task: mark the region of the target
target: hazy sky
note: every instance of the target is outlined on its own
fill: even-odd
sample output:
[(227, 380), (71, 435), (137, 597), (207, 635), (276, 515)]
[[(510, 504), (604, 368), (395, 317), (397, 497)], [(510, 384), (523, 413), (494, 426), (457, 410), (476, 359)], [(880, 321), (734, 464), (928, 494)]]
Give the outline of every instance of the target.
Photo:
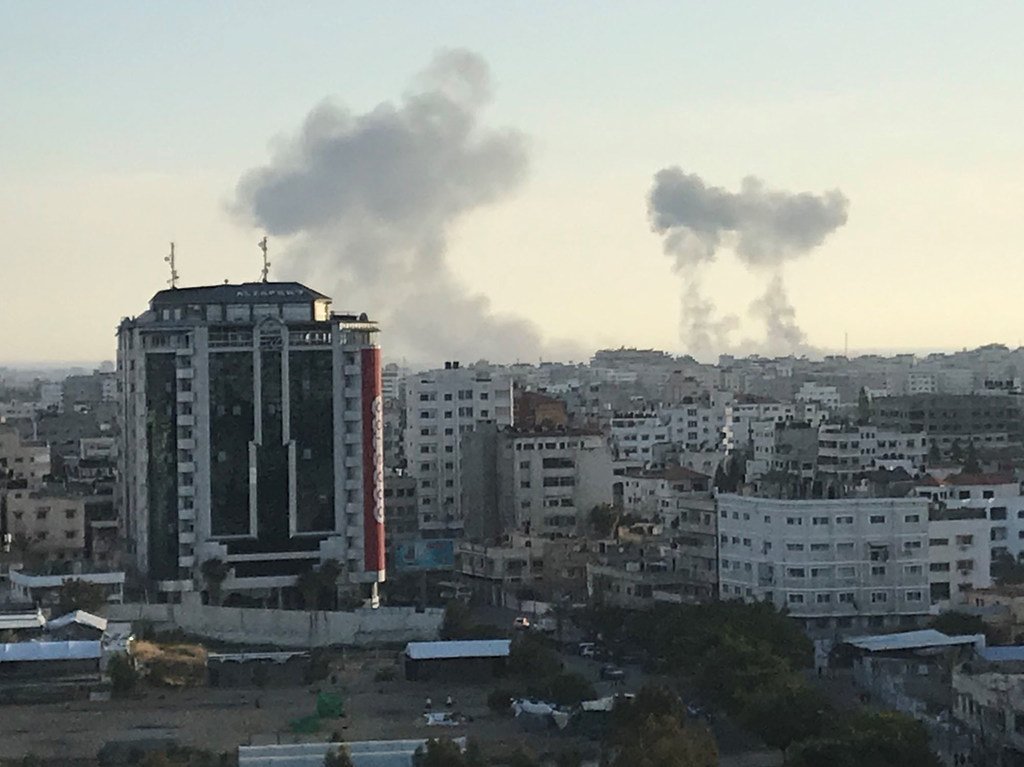
[[(680, 335), (682, 280), (650, 226), (645, 202), (655, 173), (673, 164), (731, 192), (750, 174), (772, 188), (817, 194), (838, 189), (849, 200), (848, 220), (817, 248), (783, 265), (789, 299), (810, 344), (841, 349), (846, 331), (851, 348), (958, 347), (994, 341), (1015, 345), (1022, 339), (1020, 250), (1024, 240), (1024, 45), (1024, 5), (1017, 3), (628, 2), (244, 3), (34, 3), (0, 0), (0, 329), (0, 362), (111, 359), (119, 317), (139, 313), (167, 278), (163, 256), (174, 239), (183, 285), (258, 278), (260, 228), (229, 210), (242, 174), (267, 164), (325, 98), (362, 115), (382, 102), (398, 103), (440, 48), (465, 48), (482, 56), (491, 69), (493, 99), (479, 114), (482, 128), (520, 130), (530, 159), (524, 178), (496, 201), (456, 217), (448, 233), (448, 263), (456, 280), (500, 311), (532, 320), (547, 339), (574, 339), (583, 349), (624, 344), (685, 351)], [(762, 333), (747, 309), (769, 280), (725, 251), (703, 271), (703, 290), (723, 311), (740, 315), (739, 337)], [(272, 235), (272, 278), (306, 277), (289, 253), (297, 243)], [(357, 285), (339, 296), (334, 284), (314, 284), (342, 307), (375, 314)]]

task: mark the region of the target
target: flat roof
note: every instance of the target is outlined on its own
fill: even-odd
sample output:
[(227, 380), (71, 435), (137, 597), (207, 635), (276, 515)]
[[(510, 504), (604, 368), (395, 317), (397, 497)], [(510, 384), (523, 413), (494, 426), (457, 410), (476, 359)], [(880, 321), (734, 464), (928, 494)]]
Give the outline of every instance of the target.
[(985, 638), (983, 634), (967, 635), (947, 635), (934, 629), (924, 629), (916, 631), (888, 634), (857, 637), (845, 640), (845, 643), (869, 652), (879, 652), (922, 649), (968, 645), (984, 646)]
[(1016, 645), (1018, 646), (1006, 646), (986, 647), (978, 650), (978, 655), (986, 661), (997, 662), (1024, 661), (1024, 646)]
[(193, 304), (243, 304), (266, 303), (304, 303), (319, 300), (330, 300), (330, 298), (298, 282), (252, 282), (248, 283), (188, 287), (162, 290), (156, 293), (150, 301), (152, 308)]
[(411, 642), (407, 644), (405, 651), (406, 656), (413, 660), (456, 659), (461, 658), (486, 658), (509, 657), (511, 641), (506, 639), (495, 639), (493, 640), (467, 640), (420, 642)]
[(106, 631), (108, 623), (107, 619), (82, 610), (77, 610), (46, 622), (46, 626), (47, 630), (53, 630), (62, 628), (72, 624), (80, 625), (92, 628), (102, 632)]
[(91, 641), (23, 642), (0, 644), (0, 663), (8, 662), (97, 659), (101, 657), (101, 644), (99, 640)]
[(46, 622), (41, 612), (37, 610), (30, 612), (26, 611), (21, 613), (0, 614), (0, 630), (10, 630), (42, 628)]

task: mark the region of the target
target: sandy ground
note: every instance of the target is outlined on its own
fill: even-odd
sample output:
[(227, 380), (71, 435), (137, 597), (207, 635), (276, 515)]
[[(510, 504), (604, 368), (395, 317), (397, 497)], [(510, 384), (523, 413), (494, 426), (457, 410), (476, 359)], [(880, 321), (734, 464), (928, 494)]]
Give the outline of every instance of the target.
[[(172, 737), (180, 743), (218, 751), (234, 750), (239, 745), (328, 738), (336, 729), (347, 740), (411, 738), (466, 735), (477, 739), (489, 749), (504, 750), (526, 742), (534, 753), (557, 752), (570, 747), (587, 745), (556, 733), (523, 733), (512, 719), (495, 714), (486, 707), (486, 695), (499, 683), (491, 681), (442, 683), (405, 681), (391, 654), (382, 652), (340, 657), (333, 661), (331, 677), (311, 686), (265, 689), (232, 689), (196, 688), (181, 690), (147, 689), (137, 698), (97, 702), (77, 701), (65, 703), (0, 707), (0, 758), (21, 756), (29, 752), (44, 757), (94, 757), (106, 741), (161, 737)], [(289, 721), (314, 713), (316, 693), (320, 691), (340, 692), (345, 702), (346, 718), (324, 722), (319, 734), (311, 736), (293, 736), (288, 729)], [(470, 716), (472, 721), (460, 727), (427, 727), (421, 715), (428, 695), (437, 711), (450, 694), (455, 699), (454, 709)], [(394, 666), (398, 675), (395, 681), (374, 683), (374, 671)]]

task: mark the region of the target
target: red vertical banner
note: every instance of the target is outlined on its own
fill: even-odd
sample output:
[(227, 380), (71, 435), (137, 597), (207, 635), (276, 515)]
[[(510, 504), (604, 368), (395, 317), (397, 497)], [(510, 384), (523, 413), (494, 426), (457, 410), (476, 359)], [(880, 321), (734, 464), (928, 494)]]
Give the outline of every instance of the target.
[(384, 574), (385, 566), (384, 497), (383, 410), (381, 368), (381, 352), (379, 347), (368, 347), (361, 349), (362, 438), (363, 496), (364, 518), (364, 559), (366, 571)]

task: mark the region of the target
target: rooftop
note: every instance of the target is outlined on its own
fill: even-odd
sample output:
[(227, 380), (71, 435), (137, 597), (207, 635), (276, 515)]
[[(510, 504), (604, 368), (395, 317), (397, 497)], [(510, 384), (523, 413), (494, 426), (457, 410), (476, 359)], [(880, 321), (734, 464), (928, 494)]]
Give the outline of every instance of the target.
[(865, 636), (848, 639), (845, 643), (868, 652), (886, 652), (929, 649), (969, 645), (984, 647), (985, 639), (984, 634), (968, 635), (948, 635), (934, 629), (924, 629), (915, 631), (889, 634)]
[(509, 657), (511, 640), (501, 639), (494, 640), (467, 640), (423, 642), (411, 642), (407, 644), (405, 651), (406, 656), (413, 660), (425, 660), (471, 658), (490, 658)]
[(189, 304), (242, 304), (265, 303), (305, 303), (317, 300), (330, 300), (329, 297), (297, 282), (253, 282), (247, 283), (167, 289), (157, 292), (150, 301), (152, 309), (179, 306)]

